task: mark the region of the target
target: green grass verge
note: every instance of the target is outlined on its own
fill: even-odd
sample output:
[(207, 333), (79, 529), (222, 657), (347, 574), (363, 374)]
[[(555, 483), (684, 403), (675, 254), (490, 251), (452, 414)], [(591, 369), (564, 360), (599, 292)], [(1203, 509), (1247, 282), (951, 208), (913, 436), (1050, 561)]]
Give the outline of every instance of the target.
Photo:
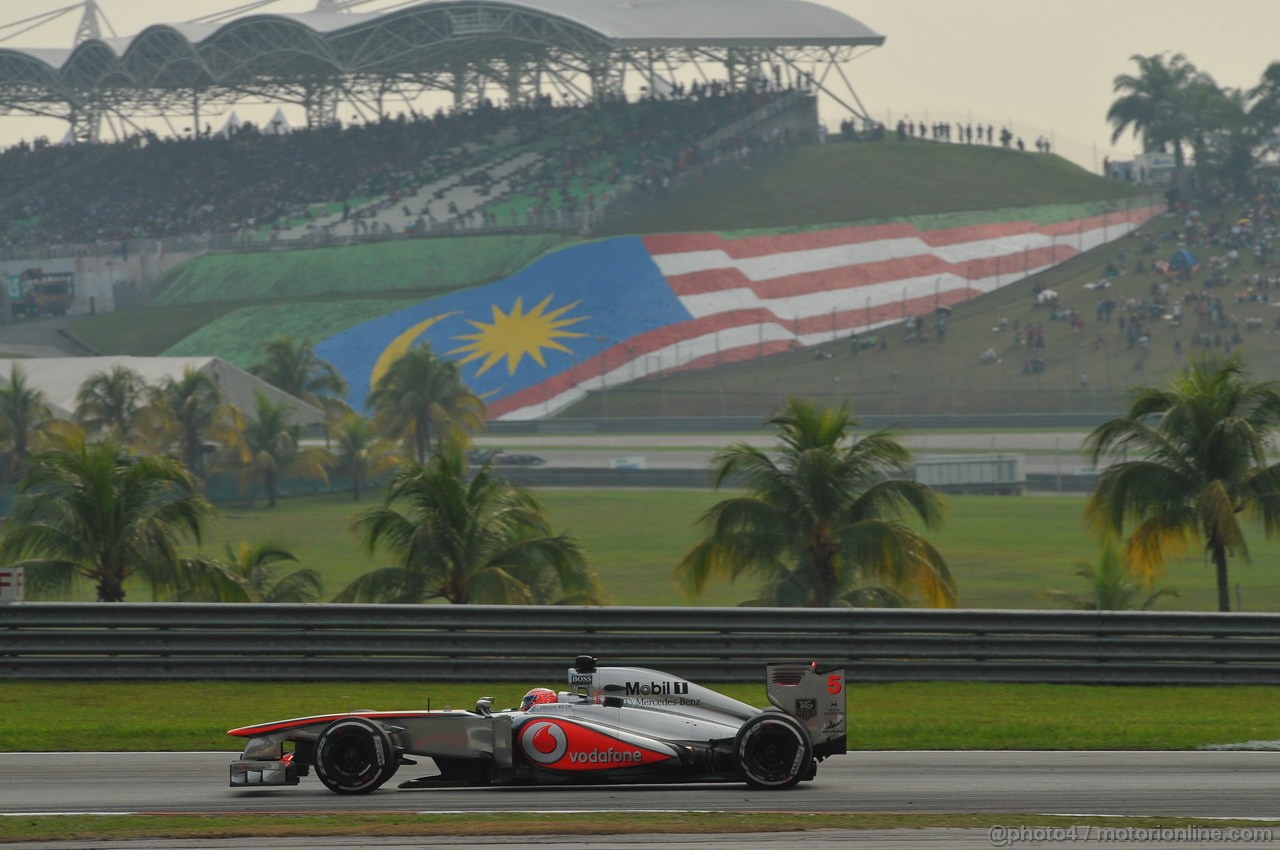
[[(1280, 739), (1280, 720), (1274, 710), (1280, 686), (1127, 687), (930, 682), (926, 683), (851, 684), (848, 694), (849, 748), (857, 750), (990, 749), (1078, 750), (1101, 749), (1142, 750), (1190, 749), (1210, 745)], [(556, 686), (555, 682), (465, 684), (422, 682), (317, 682), (269, 688), (242, 682), (69, 682), (9, 681), (0, 692), (0, 708), (9, 728), (21, 729), (23, 735), (0, 741), (2, 751), (238, 751), (244, 742), (224, 735), (228, 728), (283, 718), (361, 709), (388, 710), (473, 707), (478, 696), (493, 696), (498, 707), (513, 706), (530, 686)], [(712, 685), (716, 690), (753, 705), (767, 705), (763, 683)]]
[(371, 814), (297, 815), (293, 814), (229, 815), (93, 816), (6, 818), (0, 844), (19, 841), (156, 839), (220, 839), (254, 837), (362, 836), (366, 837), (590, 835), (670, 834), (674, 835), (803, 832), (821, 829), (848, 830), (944, 829), (1039, 828), (1070, 830), (1081, 840), (1103, 835), (1098, 830), (1197, 828), (1207, 830), (1241, 829), (1253, 832), (1270, 828), (1253, 820), (1218, 820), (1160, 817), (1073, 817), (1015, 814), (892, 814), (682, 813), (578, 813), (566, 814), (440, 815), (428, 814)]
[[(145, 311), (123, 310), (80, 319), (74, 322), (70, 329), (72, 334), (85, 344), (105, 354), (145, 356), (157, 356), (186, 337), (234, 310), (235, 305), (190, 305), (154, 309)], [(197, 352), (201, 357), (214, 352)]]
[[(1079, 561), (1095, 559), (1099, 549), (1083, 522), (1084, 497), (948, 496), (945, 524), (927, 535), (946, 558), (958, 584), (961, 608), (1033, 609), (1058, 607), (1043, 595), (1051, 588), (1083, 595), (1086, 584), (1073, 575)], [(699, 598), (687, 598), (671, 577), (676, 564), (701, 535), (696, 519), (721, 496), (709, 490), (600, 490), (539, 489), (555, 526), (580, 538), (613, 605), (735, 605), (754, 597), (755, 586), (749, 582), (712, 584)], [(335, 593), (357, 576), (385, 563), (382, 556), (367, 554), (350, 528), (353, 517), (376, 502), (371, 497), (355, 504), (347, 493), (284, 499), (274, 508), (226, 504), (208, 528), (201, 551), (221, 556), (224, 541), (275, 539), (298, 557), (300, 565), (321, 571), (327, 593)], [(1230, 577), (1245, 611), (1280, 611), (1280, 539), (1264, 539), (1256, 525), (1245, 525), (1253, 563), (1233, 559)], [(1216, 611), (1215, 577), (1198, 552), (1170, 560), (1159, 584), (1181, 590), (1182, 597), (1160, 602), (1161, 610)], [(148, 591), (136, 584), (127, 587), (129, 601), (147, 601)], [(92, 587), (80, 585), (73, 600), (91, 601)]]

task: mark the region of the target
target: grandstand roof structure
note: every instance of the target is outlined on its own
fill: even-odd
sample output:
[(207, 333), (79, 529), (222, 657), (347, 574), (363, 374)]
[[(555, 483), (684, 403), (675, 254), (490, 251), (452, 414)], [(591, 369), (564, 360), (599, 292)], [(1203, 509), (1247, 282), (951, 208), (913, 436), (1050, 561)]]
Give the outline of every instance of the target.
[[(65, 119), (78, 139), (95, 140), (108, 131), (120, 138), (136, 130), (138, 118), (178, 118), (200, 128), (203, 115), (221, 114), (235, 104), (250, 101), (300, 105), (312, 126), (334, 123), (340, 103), (369, 120), (409, 108), (426, 94), (444, 92), (463, 108), (491, 99), (514, 104), (553, 100), (584, 102), (644, 89), (665, 93), (681, 79), (723, 80), (728, 86), (803, 85), (826, 91), (857, 116), (866, 114), (841, 65), (860, 49), (881, 46), (885, 38), (844, 13), (804, 0), (320, 0), (312, 12), (274, 13), (267, 9), (277, 0), (257, 0), (224, 13), (182, 23), (156, 23), (128, 37), (102, 36), (96, 0), (70, 6), (84, 11), (74, 46), (63, 48), (0, 47), (0, 115), (37, 115)], [(382, 8), (361, 11), (373, 2)]]

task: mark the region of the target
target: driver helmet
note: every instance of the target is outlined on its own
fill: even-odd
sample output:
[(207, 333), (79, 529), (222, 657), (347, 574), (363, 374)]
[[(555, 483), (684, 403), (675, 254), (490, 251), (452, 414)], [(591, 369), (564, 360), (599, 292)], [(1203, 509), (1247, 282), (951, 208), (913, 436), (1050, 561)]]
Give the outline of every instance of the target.
[(541, 704), (554, 703), (558, 700), (555, 692), (550, 689), (541, 687), (529, 690), (521, 700), (520, 711), (527, 711), (533, 706)]

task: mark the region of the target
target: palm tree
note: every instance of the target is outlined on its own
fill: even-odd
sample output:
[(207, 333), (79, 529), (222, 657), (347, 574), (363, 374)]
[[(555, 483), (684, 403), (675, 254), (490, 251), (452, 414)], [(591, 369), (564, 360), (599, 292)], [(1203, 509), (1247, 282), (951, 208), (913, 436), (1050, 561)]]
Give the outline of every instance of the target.
[(323, 409), (332, 415), (347, 407), (340, 399), (347, 391), (347, 385), (334, 366), (316, 355), (313, 342), (309, 340), (296, 341), (291, 337), (286, 335), (263, 341), (259, 346), (264, 358), (249, 368), (249, 372), (296, 398)]
[(1138, 457), (1111, 465), (1100, 474), (1086, 506), (1086, 515), (1103, 534), (1121, 534), (1126, 523), (1135, 524), (1126, 546), (1126, 558), (1148, 584), (1162, 570), (1166, 549), (1183, 550), (1193, 541), (1203, 547), (1216, 572), (1219, 611), (1230, 611), (1228, 566), (1230, 556), (1250, 557), (1239, 517), (1250, 513), (1260, 520), (1268, 536), (1280, 528), (1280, 464), (1268, 464), (1267, 453), (1280, 422), (1280, 393), (1274, 383), (1251, 383), (1239, 354), (1220, 360), (1207, 359), (1196, 362), (1165, 389), (1147, 386), (1136, 389), (1128, 415), (1102, 424), (1085, 441), (1095, 463), (1104, 455), (1122, 453)]
[(235, 547), (227, 543), (225, 560), (199, 557), (183, 562), (182, 585), (177, 595), (178, 601), (198, 601), (252, 603), (304, 603), (318, 600), (324, 591), (320, 572), (312, 569), (298, 569), (283, 573), (278, 565), (284, 562), (297, 562), (295, 556), (274, 542), (268, 541), (253, 543), (242, 541)]
[(1091, 591), (1085, 596), (1077, 596), (1067, 592), (1052, 590), (1045, 594), (1050, 598), (1064, 603), (1069, 607), (1081, 610), (1150, 610), (1161, 598), (1182, 596), (1178, 589), (1162, 588), (1152, 591), (1133, 578), (1131, 571), (1125, 564), (1113, 541), (1109, 540), (1104, 545), (1098, 563), (1079, 562), (1074, 575), (1084, 578)]
[(329, 453), (321, 448), (300, 448), (301, 427), (293, 422), (293, 408), (286, 402), (274, 403), (262, 393), (256, 392), (253, 416), (245, 420), (234, 440), (220, 454), (218, 465), (237, 473), (243, 486), (260, 482), (267, 494), (269, 507), (275, 507), (281, 475), (327, 482), (326, 467), (330, 461)]
[(1254, 120), (1259, 134), (1262, 138), (1269, 138), (1275, 135), (1276, 128), (1280, 126), (1280, 62), (1273, 62), (1264, 71), (1258, 85), (1247, 92), (1246, 96), (1253, 105), (1249, 113)]
[(521, 604), (549, 603), (596, 604), (602, 600), (597, 580), (578, 543), (569, 536), (554, 533), (541, 505), (530, 492), (496, 477), (487, 464), (469, 478), (464, 449), (457, 442), (449, 442), (425, 464), (409, 463), (398, 470), (384, 504), (360, 514), (355, 524), (370, 552), (385, 548), (395, 563), (358, 577), (334, 601), (416, 603), (439, 599), (452, 603)]
[(368, 479), (393, 469), (399, 462), (394, 446), (379, 436), (368, 419), (355, 413), (349, 413), (339, 419), (331, 432), (332, 438), (333, 470), (350, 480), (353, 500), (360, 501), (362, 483)]
[(92, 374), (83, 382), (76, 396), (77, 406), (74, 419), (92, 436), (103, 436), (127, 445), (134, 441), (140, 412), (146, 399), (146, 383), (139, 373), (123, 365), (118, 365), (110, 370)]
[(216, 380), (211, 374), (187, 367), (180, 378), (166, 377), (152, 392), (152, 406), (176, 433), (173, 441), (177, 443), (184, 465), (194, 474), (203, 476), (205, 463), (204, 453), (206, 437), (225, 440), (236, 425), (232, 409), (223, 405), (221, 393)]
[(12, 361), (8, 381), (0, 381), (0, 435), (8, 446), (3, 473), (6, 480), (11, 480), (20, 474), (31, 453), (31, 443), (36, 432), (53, 418), (43, 391), (29, 386), (25, 372), (17, 362)]
[(1194, 83), (1208, 79), (1181, 53), (1168, 57), (1165, 53), (1148, 56), (1134, 55), (1130, 59), (1138, 64), (1137, 75), (1123, 74), (1114, 77), (1113, 90), (1119, 96), (1108, 109), (1107, 120), (1113, 125), (1112, 143), (1117, 142), (1127, 129), (1142, 137), (1145, 151), (1157, 151), (1171, 147), (1179, 175), (1184, 173), (1184, 158), (1183, 143), (1191, 137), (1195, 127), (1187, 115), (1186, 102), (1189, 88)]
[(1262, 102), (1256, 102), (1251, 106), (1247, 94), (1237, 89), (1228, 89), (1223, 91), (1206, 123), (1214, 132), (1204, 134), (1203, 151), (1197, 153), (1198, 168), (1202, 157), (1206, 167), (1212, 165), (1226, 182), (1238, 191), (1247, 192), (1251, 184), (1258, 149), (1273, 135), (1273, 131), (1260, 117)]
[(67, 438), (66, 447), (35, 454), (20, 486), (0, 549), (0, 560), (24, 567), (32, 589), (38, 592), (66, 592), (79, 576), (96, 582), (98, 601), (123, 601), (125, 580), (137, 573), (157, 592), (177, 586), (179, 569), (178, 544), (188, 535), (199, 541), (203, 523), (212, 509), (199, 493), (194, 479), (177, 461), (163, 456), (138, 457), (116, 442), (88, 443), (81, 438)]
[(469, 434), (484, 426), (484, 403), (462, 382), (455, 362), (438, 358), (428, 346), (412, 348), (389, 366), (368, 396), (365, 406), (374, 410), (374, 422), (379, 431), (412, 446), (414, 459), (421, 465), (431, 449), (434, 429), (437, 443), (442, 445), (449, 440), (466, 440)]
[(942, 556), (901, 518), (911, 514), (931, 528), (941, 520), (941, 501), (927, 486), (893, 476), (909, 461), (909, 453), (886, 432), (879, 431), (848, 444), (848, 430), (855, 424), (846, 408), (819, 407), (802, 399), (790, 399), (785, 410), (766, 422), (779, 430), (780, 444), (773, 455), (740, 442), (717, 453), (713, 460), (715, 487), (741, 476), (750, 494), (717, 502), (700, 520), (711, 532), (684, 557), (675, 574), (690, 593), (700, 593), (712, 578), (753, 575), (763, 583), (755, 604), (822, 607), (858, 604), (901, 604), (918, 592), (930, 606), (951, 606), (955, 600), (955, 585)]

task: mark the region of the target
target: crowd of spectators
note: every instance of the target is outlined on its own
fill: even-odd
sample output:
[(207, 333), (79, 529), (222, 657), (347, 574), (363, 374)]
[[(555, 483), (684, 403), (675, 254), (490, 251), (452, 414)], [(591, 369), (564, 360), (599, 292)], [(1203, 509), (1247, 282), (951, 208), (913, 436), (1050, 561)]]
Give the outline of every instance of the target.
[(319, 210), (341, 210), (344, 219), (371, 202), (392, 203), (451, 173), (477, 184), (486, 182), (485, 166), (500, 153), (522, 148), (540, 152), (537, 165), (518, 175), (519, 192), (529, 196), (528, 207), (594, 205), (601, 190), (627, 181), (650, 186), (668, 181), (672, 170), (693, 168), (703, 154), (696, 144), (749, 112), (770, 95), (763, 91), (734, 92), (710, 83), (635, 104), (619, 100), (581, 107), (555, 106), (547, 98), (534, 105), (502, 109), (488, 104), (473, 110), (389, 118), (376, 122), (279, 132), (246, 124), (225, 134), (207, 128), (182, 138), (163, 138), (148, 131), (114, 143), (63, 145), (23, 143), (0, 153), (0, 246), (108, 242), (144, 238), (263, 233), (317, 215)]
[(549, 112), (525, 128), (530, 144), (540, 152), (540, 158), (508, 177), (510, 189), (485, 210), (493, 225), (528, 220), (535, 222), (552, 215), (594, 210), (608, 193), (624, 186), (645, 193), (661, 192), (686, 177), (697, 178), (727, 158), (742, 159), (787, 149), (799, 141), (795, 133), (783, 127), (747, 133), (734, 133), (717, 140), (716, 133), (757, 111), (782, 93), (763, 89), (736, 92), (713, 82), (675, 91), (672, 97), (646, 98), (632, 104), (618, 98), (585, 108), (570, 121)]

